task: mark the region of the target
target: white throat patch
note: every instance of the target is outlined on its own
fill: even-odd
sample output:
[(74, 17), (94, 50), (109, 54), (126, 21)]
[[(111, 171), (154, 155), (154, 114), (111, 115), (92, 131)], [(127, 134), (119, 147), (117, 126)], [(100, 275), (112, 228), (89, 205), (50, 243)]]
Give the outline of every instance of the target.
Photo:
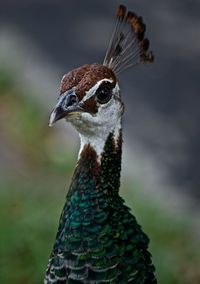
[(98, 157), (100, 162), (100, 158), (103, 152), (106, 141), (110, 133), (113, 133), (113, 137), (116, 145), (117, 147), (118, 140), (120, 135), (121, 127), (121, 118), (116, 125), (115, 129), (112, 130), (114, 131), (109, 131), (109, 129), (105, 127), (106, 128), (101, 128), (101, 132), (97, 135), (92, 136), (80, 134), (80, 146), (79, 157), (85, 145), (90, 144), (92, 148), (96, 151)]
[[(94, 115), (87, 113), (82, 113), (79, 122), (77, 120), (77, 125), (75, 125), (79, 133), (80, 137), (80, 141), (81, 143), (80, 147), (79, 156), (85, 145), (90, 144), (96, 152), (100, 158), (103, 152), (106, 141), (110, 133), (112, 133), (117, 145), (117, 142), (120, 134), (121, 126), (121, 119), (123, 111), (123, 106), (120, 99), (120, 91), (119, 86), (117, 83), (112, 91), (113, 95), (109, 102), (105, 104), (100, 104), (98, 107), (98, 112)], [(106, 81), (113, 82), (107, 79), (103, 79), (96, 84), (88, 93), (84, 98), (86, 100), (93, 96), (98, 88), (102, 81)]]

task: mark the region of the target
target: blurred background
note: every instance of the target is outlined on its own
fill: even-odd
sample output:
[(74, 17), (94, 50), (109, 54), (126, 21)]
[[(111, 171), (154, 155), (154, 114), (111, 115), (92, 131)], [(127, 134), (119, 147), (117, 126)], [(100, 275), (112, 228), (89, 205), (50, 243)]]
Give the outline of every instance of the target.
[[(114, 13), (120, 1), (114, 0), (110, 1), (46, 0), (41, 1), (21, 0), (1, 0), (0, 9), (0, 211), (1, 215), (0, 238), (0, 283), (31, 284), (41, 284), (54, 240), (67, 189), (75, 166), (79, 144), (78, 136), (71, 126), (61, 121), (53, 129), (48, 127), (49, 114), (57, 99), (60, 80), (63, 74), (80, 65), (87, 63), (102, 62), (114, 22)], [(160, 284), (200, 284), (200, 207), (200, 176), (199, 172), (200, 152), (200, 110), (200, 90), (199, 85), (200, 63), (200, 22), (199, 18), (200, 2), (196, 0), (175, 0), (161, 1), (123, 0), (123, 4), (143, 16), (156, 60), (154, 64), (137, 67), (126, 72), (119, 77), (122, 93), (126, 108), (124, 119), (124, 149), (121, 193), (132, 209), (143, 229), (151, 238), (150, 248), (157, 271), (157, 276)]]

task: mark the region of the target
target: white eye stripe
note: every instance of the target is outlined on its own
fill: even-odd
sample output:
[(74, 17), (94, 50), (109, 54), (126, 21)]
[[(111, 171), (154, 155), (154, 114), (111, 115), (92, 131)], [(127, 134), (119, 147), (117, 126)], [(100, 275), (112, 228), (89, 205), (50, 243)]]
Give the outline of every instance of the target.
[(118, 83), (116, 83), (116, 84), (112, 91), (116, 98), (117, 97), (119, 100), (120, 96), (120, 89)]
[(108, 82), (113, 83), (113, 80), (105, 78), (106, 79), (103, 79), (99, 81), (88, 91), (86, 91), (85, 95), (82, 100), (81, 102), (84, 102), (89, 99), (93, 96), (94, 96), (97, 90), (102, 83), (103, 82)]

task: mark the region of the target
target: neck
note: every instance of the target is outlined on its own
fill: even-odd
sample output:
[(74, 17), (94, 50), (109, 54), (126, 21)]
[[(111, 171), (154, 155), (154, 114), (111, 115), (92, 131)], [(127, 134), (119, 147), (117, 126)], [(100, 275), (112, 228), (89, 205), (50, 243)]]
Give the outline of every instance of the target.
[(87, 132), (80, 133), (80, 143), (79, 160), (86, 144), (87, 145), (90, 145), (96, 153), (99, 164), (100, 163), (104, 152), (105, 151), (106, 143), (108, 143), (108, 137), (112, 135), (112, 141), (113, 145), (112, 146), (112, 150), (114, 151), (122, 145), (118, 145), (118, 141), (121, 136), (121, 119), (120, 117), (116, 124), (113, 128), (108, 127), (96, 126), (96, 130), (94, 134), (94, 132)]
[(122, 146), (122, 142), (121, 123), (116, 126), (116, 128), (111, 132), (104, 133), (105, 136), (92, 137), (80, 135), (81, 137), (81, 146), (79, 154), (79, 158), (72, 182), (71, 189), (79, 190), (82, 186), (81, 181), (84, 176), (88, 181), (84, 183), (88, 185), (94, 184), (91, 189), (102, 191), (108, 196), (112, 196), (118, 194), (120, 183), (121, 161)]

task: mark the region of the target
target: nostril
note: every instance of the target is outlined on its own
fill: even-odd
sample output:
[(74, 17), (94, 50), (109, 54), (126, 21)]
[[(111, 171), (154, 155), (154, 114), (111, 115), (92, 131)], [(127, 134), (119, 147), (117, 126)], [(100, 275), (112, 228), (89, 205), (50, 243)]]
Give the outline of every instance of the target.
[(71, 95), (70, 98), (70, 105), (72, 105), (76, 103), (77, 101), (77, 97), (75, 95)]
[(78, 101), (77, 96), (75, 94), (71, 94), (67, 96), (65, 102), (65, 108), (69, 107), (77, 103)]

